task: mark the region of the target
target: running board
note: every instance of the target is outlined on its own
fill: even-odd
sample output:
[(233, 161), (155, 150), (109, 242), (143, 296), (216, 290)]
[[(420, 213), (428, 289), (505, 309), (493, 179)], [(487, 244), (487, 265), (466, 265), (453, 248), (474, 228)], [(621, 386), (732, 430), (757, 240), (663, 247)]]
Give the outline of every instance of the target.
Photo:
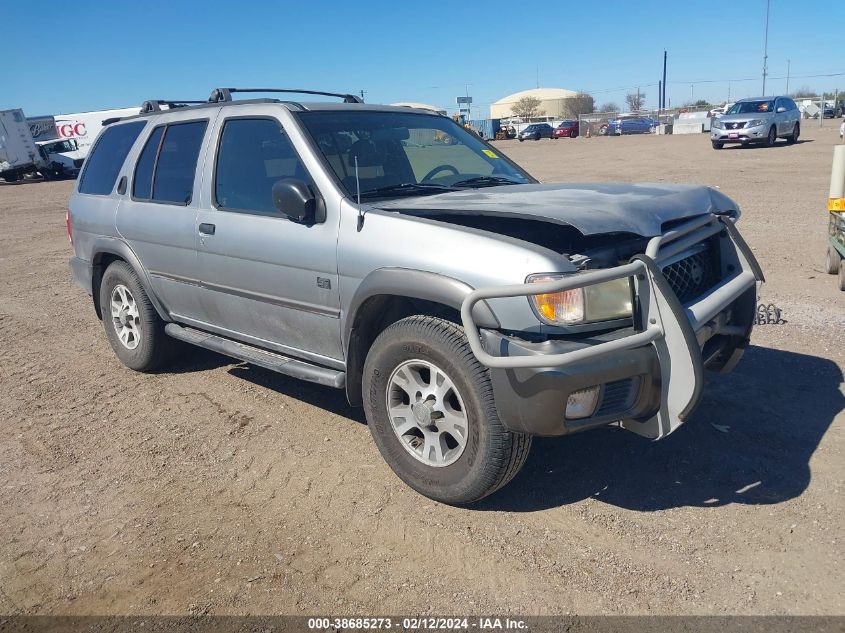
[(165, 333), (176, 339), (232, 357), (279, 373), (330, 387), (341, 388), (345, 387), (345, 372), (323, 367), (300, 360), (293, 359), (280, 354), (192, 328), (182, 326), (175, 323), (168, 323), (165, 327)]

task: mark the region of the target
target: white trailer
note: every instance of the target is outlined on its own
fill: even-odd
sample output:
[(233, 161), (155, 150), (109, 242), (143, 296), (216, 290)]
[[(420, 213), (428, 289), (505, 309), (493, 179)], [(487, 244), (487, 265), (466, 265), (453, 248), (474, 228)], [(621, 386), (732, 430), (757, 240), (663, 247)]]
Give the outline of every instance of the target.
[(24, 176), (36, 172), (42, 165), (41, 155), (32, 137), (28, 123), (21, 109), (0, 110), (0, 178), (10, 182), (18, 181)]
[(110, 119), (132, 116), (140, 114), (140, 107), (136, 107), (67, 114), (60, 114), (54, 115), (56, 132), (59, 139), (74, 139), (78, 145), (78, 149), (82, 158), (86, 157), (93, 143), (103, 126), (103, 121)]

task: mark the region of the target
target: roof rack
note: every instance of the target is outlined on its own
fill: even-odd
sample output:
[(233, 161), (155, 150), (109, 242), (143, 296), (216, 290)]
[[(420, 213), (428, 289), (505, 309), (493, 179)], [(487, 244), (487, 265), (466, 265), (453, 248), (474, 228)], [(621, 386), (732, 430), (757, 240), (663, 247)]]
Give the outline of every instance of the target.
[(363, 103), (363, 99), (356, 95), (330, 92), (299, 89), (275, 88), (216, 88), (212, 92), (207, 102), (215, 103), (232, 101), (232, 93), (287, 93), (306, 94), (328, 96), (342, 98), (344, 103)]
[(140, 112), (142, 114), (153, 112), (161, 111), (161, 106), (165, 105), (170, 109), (185, 107), (195, 104), (204, 104), (208, 101), (194, 100), (147, 100), (142, 104)]

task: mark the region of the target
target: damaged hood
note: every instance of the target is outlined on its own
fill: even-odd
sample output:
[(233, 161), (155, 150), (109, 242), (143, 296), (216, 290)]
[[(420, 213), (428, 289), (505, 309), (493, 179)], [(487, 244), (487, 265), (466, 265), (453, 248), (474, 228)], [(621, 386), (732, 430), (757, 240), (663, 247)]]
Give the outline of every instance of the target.
[(599, 183), (595, 184), (534, 184), (497, 186), (425, 196), (389, 200), (371, 203), (378, 208), (421, 216), (440, 215), (476, 215), (541, 220), (571, 226), (586, 235), (614, 232), (625, 232), (650, 237), (661, 234), (661, 227), (665, 222), (713, 213), (739, 212), (738, 205), (719, 191), (704, 186), (644, 183), (640, 184)]

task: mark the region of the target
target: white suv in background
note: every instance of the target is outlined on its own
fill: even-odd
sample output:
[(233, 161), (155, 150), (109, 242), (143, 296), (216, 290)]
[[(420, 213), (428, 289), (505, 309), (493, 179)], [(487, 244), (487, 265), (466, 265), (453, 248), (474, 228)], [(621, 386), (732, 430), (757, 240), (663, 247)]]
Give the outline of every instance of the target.
[(744, 145), (751, 143), (763, 143), (772, 147), (778, 138), (785, 138), (789, 144), (797, 142), (800, 132), (800, 112), (792, 99), (787, 96), (750, 98), (739, 100), (721, 117), (714, 120), (711, 127), (711, 141), (714, 149), (722, 149), (725, 143), (740, 143)]

